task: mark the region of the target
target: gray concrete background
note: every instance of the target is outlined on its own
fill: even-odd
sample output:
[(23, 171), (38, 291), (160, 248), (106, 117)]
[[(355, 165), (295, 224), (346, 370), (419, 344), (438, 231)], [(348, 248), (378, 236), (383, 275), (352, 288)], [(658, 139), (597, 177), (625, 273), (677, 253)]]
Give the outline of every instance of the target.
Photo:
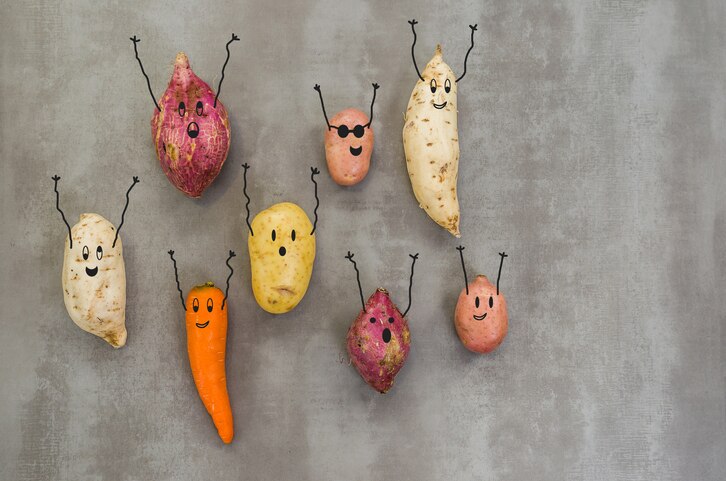
[[(405, 2), (221, 2), (204, 11), (200, 2), (118, 2), (106, 7), (87, 1), (4, 2), (1, 23), (2, 268), (0, 358), (0, 478), (71, 480), (309, 479), (720, 480), (726, 478), (725, 340), (726, 237), (726, 5), (723, 1)], [(460, 74), (471, 22), (480, 24), (466, 77), (460, 85), (462, 231), (470, 274), (496, 275), (499, 251), (508, 251), (501, 284), (509, 304), (510, 332), (502, 348), (488, 356), (472, 355), (459, 344), (451, 320), (462, 281), (455, 239), (434, 225), (416, 205), (406, 174), (401, 139), (402, 115), (416, 78), (409, 54), (411, 17), (419, 19), (418, 62), (424, 66), (438, 41), (454, 71)], [(216, 85), (230, 32), (237, 32), (221, 98), (231, 113), (233, 143), (225, 168), (201, 202), (190, 201), (171, 187), (154, 158), (149, 125), (153, 107), (127, 38), (135, 34), (156, 95), (166, 88), (175, 54), (183, 48), (199, 76)], [(51, 174), (61, 174), (62, 205), (73, 223), (83, 211), (98, 212), (118, 224), (125, 190), (134, 174), (140, 176), (122, 233), (128, 277), (128, 346), (118, 351), (76, 328), (65, 312), (61, 288), (64, 227), (54, 207)], [(275, 318), (258, 309), (251, 292), (241, 190), (243, 161), (249, 161), (253, 212), (287, 199), (312, 212), (313, 196), (306, 174), (311, 163), (322, 167), (318, 256), (309, 293), (293, 313)], [(176, 248), (184, 291), (197, 282), (224, 280), (227, 249), (239, 252), (231, 290), (228, 376), (237, 433), (233, 445), (223, 447), (198, 397), (188, 368), (183, 319), (166, 250)], [(409, 252), (420, 251), (410, 318), (413, 348), (393, 390), (383, 397), (367, 387), (343, 358), (345, 333), (359, 306), (353, 271), (343, 257), (348, 249), (355, 251), (366, 295), (381, 284), (405, 307)], [(323, 121), (313, 83), (323, 85), (329, 112), (369, 105), (372, 81), (381, 83), (375, 115), (376, 146), (370, 174), (362, 184), (348, 190), (332, 184), (324, 165)]]

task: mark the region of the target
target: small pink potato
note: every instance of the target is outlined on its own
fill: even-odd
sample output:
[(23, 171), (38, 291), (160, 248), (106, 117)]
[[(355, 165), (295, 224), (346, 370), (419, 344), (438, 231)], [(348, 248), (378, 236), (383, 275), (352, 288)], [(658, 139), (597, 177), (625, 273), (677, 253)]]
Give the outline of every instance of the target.
[(349, 108), (338, 113), (330, 119), (330, 126), (336, 126), (325, 131), (325, 147), (327, 164), (330, 175), (337, 184), (345, 186), (352, 186), (363, 180), (368, 173), (374, 141), (374, 133), (369, 124), (368, 116), (360, 110)]
[(497, 288), (483, 275), (479, 275), (468, 286), (468, 296), (466, 288), (461, 291), (456, 307), (454, 321), (457, 333), (461, 341), (467, 349), (479, 353), (487, 353), (492, 351), (500, 345), (506, 336), (508, 328), (508, 318), (506, 301), (502, 293), (497, 294)]

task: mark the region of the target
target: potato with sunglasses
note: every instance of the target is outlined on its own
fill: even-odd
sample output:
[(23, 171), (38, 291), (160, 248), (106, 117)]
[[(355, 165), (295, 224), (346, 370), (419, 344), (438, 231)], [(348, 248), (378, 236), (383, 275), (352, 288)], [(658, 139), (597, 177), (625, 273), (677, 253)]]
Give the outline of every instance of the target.
[(373, 116), (373, 110), (378, 84), (373, 84), (374, 92), (371, 107), (370, 119), (362, 111), (351, 108), (346, 109), (336, 114), (329, 121), (326, 113), (320, 86), (316, 84), (314, 89), (318, 92), (327, 126), (325, 134), (325, 147), (327, 166), (332, 179), (340, 185), (347, 186), (355, 185), (364, 179), (369, 170), (374, 141), (374, 134), (371, 124)]

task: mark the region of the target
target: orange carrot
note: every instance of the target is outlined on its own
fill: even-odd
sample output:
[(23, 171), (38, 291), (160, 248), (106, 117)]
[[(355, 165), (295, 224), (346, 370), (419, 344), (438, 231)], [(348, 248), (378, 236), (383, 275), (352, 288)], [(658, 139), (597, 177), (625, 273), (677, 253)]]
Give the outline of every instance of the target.
[[(186, 317), (187, 345), (191, 370), (198, 393), (212, 419), (220, 437), (224, 443), (231, 443), (234, 434), (233, 419), (227, 388), (225, 363), (228, 310), (226, 294), (209, 282), (192, 288), (185, 301)], [(230, 256), (227, 260), (227, 266), (234, 253), (230, 251)]]

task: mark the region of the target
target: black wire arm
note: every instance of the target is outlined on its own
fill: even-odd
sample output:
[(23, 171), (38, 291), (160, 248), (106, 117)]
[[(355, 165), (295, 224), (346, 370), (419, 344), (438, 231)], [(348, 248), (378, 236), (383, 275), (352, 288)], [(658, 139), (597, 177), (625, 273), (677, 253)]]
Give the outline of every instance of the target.
[(170, 256), (174, 266), (174, 270), (177, 288), (179, 293), (182, 305), (184, 310), (186, 311), (186, 306), (184, 300), (183, 293), (180, 287), (176, 260), (174, 258), (174, 250), (169, 250), (168, 253)]
[(230, 280), (234, 272), (232, 267), (229, 263), (229, 261), (237, 255), (234, 252), (230, 250), (229, 252), (229, 256), (225, 262), (228, 267), (230, 271), (229, 275), (226, 281), (227, 285), (226, 286), (225, 296), (222, 303), (221, 310), (224, 310), (225, 304), (228, 297), (229, 288), (230, 284)]
[(249, 229), (252, 236), (254, 236), (253, 230), (250, 223), (249, 219), (250, 215), (250, 211), (249, 207), (251, 200), (246, 191), (247, 183), (247, 170), (251, 167), (246, 163), (242, 165), (244, 169), (243, 180), (244, 178), (243, 191), (244, 195), (246, 198), (246, 223)]
[(504, 253), (504, 252), (500, 253), (499, 252), (500, 258), (501, 257), (499, 270), (498, 274), (497, 285), (497, 295), (499, 295), (499, 282), (501, 275), (502, 266), (504, 258), (509, 256)]
[(232, 42), (241, 40), (232, 32), (232, 38), (227, 43), (225, 47), (226, 48), (227, 56), (224, 64), (222, 70), (221, 78), (217, 88), (217, 92), (214, 103), (214, 108), (216, 108), (218, 98), (221, 92), (221, 87), (224, 77), (225, 69), (229, 60), (230, 56), (229, 46)]
[(374, 89), (373, 99), (372, 100), (370, 110), (370, 115), (369, 122), (364, 126), (369, 128), (371, 124), (373, 119), (373, 108), (376, 98), (376, 92), (379, 87), (378, 83), (373, 83), (372, 85)]
[(63, 221), (67, 227), (69, 240), (70, 243), (69, 248), (73, 248), (73, 242), (71, 232), (71, 228), (63, 212), (59, 206), (59, 193), (57, 187), (58, 181), (61, 178), (57, 175), (55, 175), (51, 178), (54, 182), (54, 189), (56, 196), (56, 208), (61, 214)]
[(471, 44), (466, 54), (464, 64), (464, 70), (463, 74), (455, 81), (457, 82), (464, 78), (465, 75), (467, 70), (467, 62), (469, 54), (473, 48), (474, 46), (474, 33), (477, 29), (477, 24), (473, 25), (468, 25), (471, 30)]
[(311, 179), (315, 186), (314, 194), (316, 201), (316, 205), (314, 211), (314, 215), (315, 219), (314, 222), (314, 226), (310, 234), (310, 236), (314, 234), (317, 226), (318, 216), (317, 212), (319, 206), (318, 189), (318, 185), (315, 180), (315, 176), (321, 173), (316, 167), (311, 167)]
[(465, 248), (461, 245), (456, 248), (459, 252), (460, 254), (462, 267), (464, 275), (465, 282), (466, 288), (466, 292), (467, 296), (469, 295), (468, 282), (463, 255), (463, 251)]
[(418, 22), (414, 19), (407, 21), (411, 26), (414, 37), (414, 40), (411, 49), (411, 53), (413, 61), (414, 66), (416, 70), (418, 76), (422, 81), (424, 80), (418, 68), (415, 57), (415, 46), (417, 39), (417, 35), (415, 31), (415, 26)]
[(348, 253), (345, 257), (347, 259), (352, 263), (353, 263), (355, 271), (356, 271), (356, 277), (359, 289), (360, 298), (362, 305), (363, 310), (365, 313), (365, 303), (364, 299), (361, 285), (360, 280), (359, 270), (358, 270), (356, 262), (353, 259), (354, 254), (352, 254), (349, 250)]
[(332, 127), (329, 122), (327, 114), (325, 108), (320, 86), (319, 84), (315, 84), (314, 89), (318, 92), (323, 112), (328, 128), (329, 131)]
[(405, 317), (411, 306), (412, 296), (412, 286), (414, 271), (414, 266), (419, 255), (419, 253), (414, 254), (416, 255), (408, 255), (414, 260), (412, 260), (410, 280), (409, 289), (409, 300), (407, 308), (402, 317)]
[(139, 184), (139, 180), (137, 176), (134, 175), (132, 184), (129, 188), (126, 193), (126, 203), (122, 213), (121, 221), (116, 233), (112, 246), (112, 248), (115, 247), (115, 244), (118, 238), (119, 233), (123, 225), (124, 221), (125, 214), (129, 204), (129, 193), (138, 182)]
[(146, 79), (148, 89), (153, 101), (156, 108), (160, 112), (161, 110), (157, 101), (154, 95), (151, 87), (149, 78), (145, 71), (141, 61), (138, 54), (137, 45), (135, 45), (141, 41), (135, 35), (129, 39), (133, 42), (134, 46), (135, 55), (141, 69), (142, 73)]

